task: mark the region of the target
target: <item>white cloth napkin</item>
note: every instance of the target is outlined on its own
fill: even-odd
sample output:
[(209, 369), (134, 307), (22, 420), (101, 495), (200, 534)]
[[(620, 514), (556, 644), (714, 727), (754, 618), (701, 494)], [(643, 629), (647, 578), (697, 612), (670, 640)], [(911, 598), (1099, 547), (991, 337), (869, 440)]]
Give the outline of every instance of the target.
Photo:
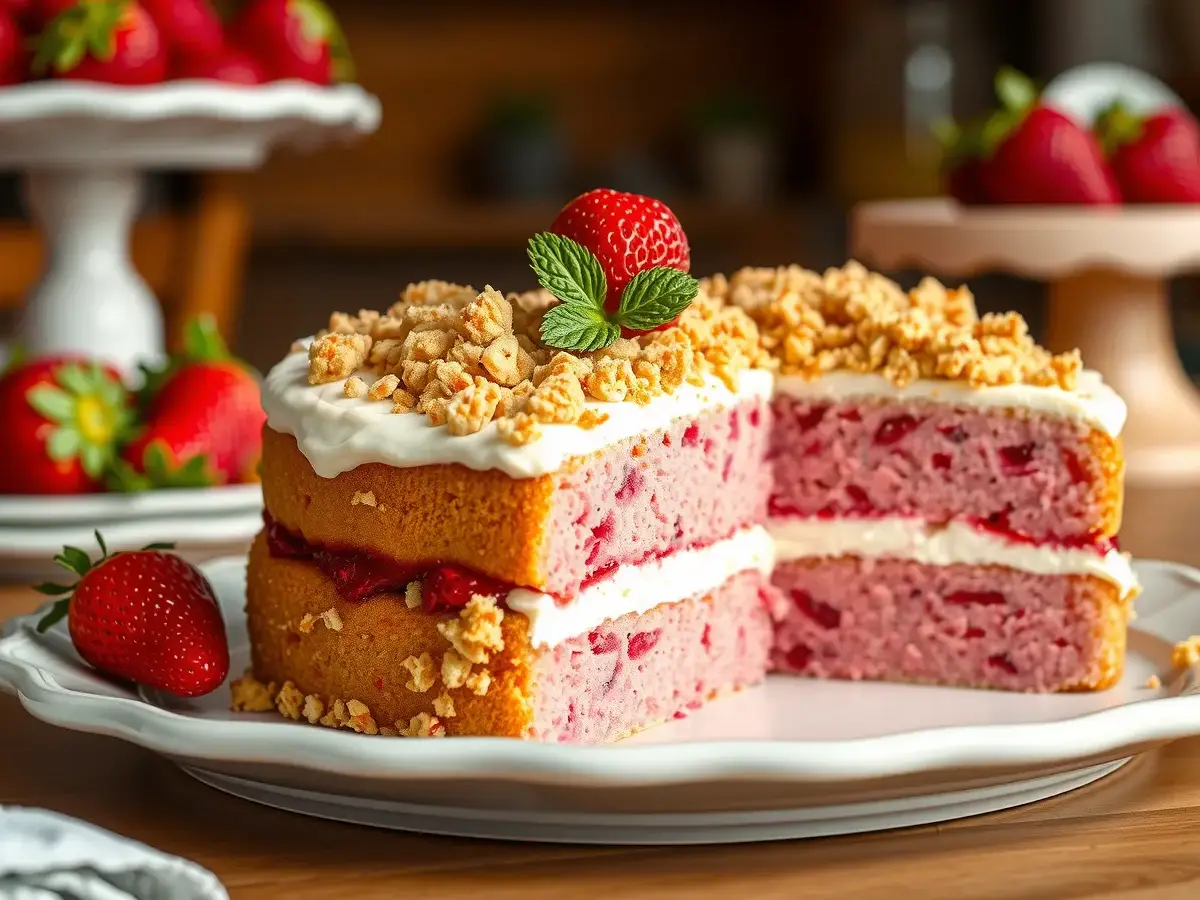
[(0, 900), (228, 900), (228, 894), (213, 873), (183, 859), (166, 855), (145, 845), (118, 836), (81, 821), (47, 811), (15, 807), (0, 807)]

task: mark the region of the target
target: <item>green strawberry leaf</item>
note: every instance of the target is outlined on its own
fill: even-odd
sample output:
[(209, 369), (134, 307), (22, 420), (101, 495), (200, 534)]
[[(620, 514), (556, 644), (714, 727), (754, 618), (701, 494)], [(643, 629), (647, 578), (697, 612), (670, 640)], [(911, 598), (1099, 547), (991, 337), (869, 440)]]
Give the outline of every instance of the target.
[(62, 552), (54, 557), (54, 561), (64, 568), (75, 573), (80, 576), (84, 575), (91, 569), (92, 563), (87, 553), (77, 547), (65, 546)]
[(54, 374), (55, 379), (68, 393), (76, 395), (85, 395), (93, 392), (94, 386), (92, 380), (82, 367), (77, 364), (66, 364), (57, 369)]
[(94, 537), (100, 549), (102, 558), (107, 558), (109, 554), (106, 543), (101, 533), (97, 528), (94, 532)]
[(567, 350), (592, 351), (609, 346), (620, 337), (620, 328), (606, 317), (602, 309), (575, 303), (562, 303), (549, 309), (541, 321), (541, 341), (548, 346)]
[(105, 485), (108, 490), (115, 493), (139, 493), (150, 490), (153, 486), (148, 478), (138, 472), (127, 462), (123, 460), (116, 460), (110, 467), (105, 480)]
[(152, 543), (140, 548), (144, 551), (169, 552), (174, 550), (176, 546), (174, 543), (166, 542), (161, 542), (159, 543)]
[(1009, 66), (1003, 66), (998, 71), (994, 84), (996, 96), (1005, 110), (1012, 112), (1023, 112), (1033, 106), (1037, 101), (1039, 92), (1035, 83), (1024, 74)]
[(619, 325), (638, 331), (651, 330), (674, 320), (687, 308), (697, 295), (699, 286), (698, 281), (682, 271), (669, 267), (656, 267), (638, 272), (627, 285), (622, 294), (616, 320)]
[(184, 354), (189, 361), (212, 361), (228, 359), (230, 355), (227, 346), (218, 329), (214, 317), (206, 314), (194, 318), (188, 324), (185, 330), (184, 345)]
[(50, 596), (56, 596), (71, 592), (73, 590), (73, 586), (57, 584), (49, 582), (33, 585), (32, 589), (39, 593)]
[(565, 304), (582, 306), (594, 309), (602, 314), (607, 291), (607, 281), (599, 261), (594, 254), (571, 239), (545, 231), (530, 238), (527, 249), (531, 265), (541, 285)]
[(310, 42), (326, 44), (330, 50), (334, 81), (341, 83), (352, 82), (355, 77), (355, 67), (349, 52), (348, 43), (336, 17), (327, 5), (319, 0), (290, 0), (289, 9), (299, 20), (302, 35)]
[(78, 457), (84, 471), (90, 478), (97, 479), (103, 476), (112, 459), (111, 449), (82, 441), (78, 449)]
[(34, 410), (49, 420), (60, 423), (73, 421), (75, 413), (75, 402), (71, 395), (60, 388), (49, 385), (43, 384), (31, 388), (26, 394), (26, 399)]
[(44, 633), (63, 619), (68, 615), (70, 602), (70, 598), (65, 598), (54, 603), (50, 610), (39, 622), (36, 629), (39, 634)]
[(75, 459), (82, 447), (82, 438), (80, 434), (74, 427), (64, 426), (54, 430), (46, 443), (46, 452), (50, 459), (56, 462), (65, 462)]
[(3, 367), (3, 373), (19, 368), (29, 360), (30, 356), (28, 349), (24, 346), (16, 343), (10, 343), (7, 348), (8, 354)]

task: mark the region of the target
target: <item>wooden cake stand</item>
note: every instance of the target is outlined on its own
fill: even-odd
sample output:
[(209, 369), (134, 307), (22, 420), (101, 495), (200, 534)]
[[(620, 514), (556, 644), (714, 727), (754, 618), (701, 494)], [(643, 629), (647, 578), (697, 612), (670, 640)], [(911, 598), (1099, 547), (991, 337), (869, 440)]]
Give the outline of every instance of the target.
[(854, 211), (851, 242), (854, 257), (881, 269), (918, 268), (943, 277), (964, 278), (994, 270), (1039, 279), (1049, 284), (1048, 347), (1057, 352), (1079, 347), (1088, 368), (1096, 369), (1125, 399), (1130, 410), (1123, 437), (1129, 480), (1145, 484), (1200, 482), (1200, 397), (1184, 372), (1175, 349), (1166, 289), (1167, 278), (1200, 269), (1200, 207), (1125, 207), (1108, 210), (1055, 207), (965, 208), (948, 199), (867, 203)]

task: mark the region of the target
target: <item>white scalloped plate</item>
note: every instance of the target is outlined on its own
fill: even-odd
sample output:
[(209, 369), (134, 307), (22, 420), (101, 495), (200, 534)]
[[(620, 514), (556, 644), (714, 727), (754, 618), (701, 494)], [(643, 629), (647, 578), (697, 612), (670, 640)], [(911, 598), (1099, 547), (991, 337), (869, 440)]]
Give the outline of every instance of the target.
[(0, 528), (15, 526), (26, 528), (33, 526), (92, 526), (151, 517), (184, 517), (205, 516), (213, 514), (262, 511), (262, 492), (259, 483), (206, 488), (157, 490), (134, 494), (97, 494), (70, 496), (30, 496), (0, 495)]
[[(548, 745), (501, 739), (408, 740), (368, 737), (283, 721), (275, 714), (231, 714), (223, 691), (197, 702), (167, 702), (98, 676), (77, 660), (62, 629), (37, 638), (27, 616), (10, 622), (0, 643), (0, 686), (15, 692), (33, 716), (64, 728), (115, 736), (168, 756), (209, 785), (249, 799), (316, 816), (393, 828), (480, 837), (603, 843), (691, 843), (817, 836), (927, 823), (1004, 808), (1071, 790), (1111, 772), (1133, 754), (1200, 732), (1200, 692), (1195, 671), (1170, 672), (1171, 645), (1200, 631), (1200, 571), (1168, 563), (1140, 562), (1136, 567), (1144, 586), (1124, 678), (1116, 688), (1099, 694), (1037, 696), (914, 686), (829, 682), (772, 676), (764, 686), (715, 702), (697, 713), (610, 747)], [(220, 594), (237, 672), (245, 663), (244, 562), (219, 560), (204, 567)], [(1143, 686), (1156, 673), (1165, 683), (1155, 690)]]
[(284, 141), (303, 146), (338, 137), (348, 138), (375, 131), (382, 115), (379, 101), (356, 84), (325, 88), (297, 81), (282, 81), (252, 88), (195, 79), (142, 87), (123, 87), (84, 82), (52, 81), (31, 83), (0, 89), (0, 157), (7, 166), (55, 165), (77, 167), (109, 163), (122, 166), (188, 166), (251, 167), (261, 164), (270, 145)]

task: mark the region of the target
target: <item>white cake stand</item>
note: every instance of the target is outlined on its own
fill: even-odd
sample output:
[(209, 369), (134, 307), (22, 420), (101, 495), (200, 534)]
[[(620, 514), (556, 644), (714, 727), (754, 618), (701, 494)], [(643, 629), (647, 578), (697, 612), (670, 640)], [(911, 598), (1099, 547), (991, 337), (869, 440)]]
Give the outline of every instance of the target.
[(347, 139), (375, 131), (381, 118), (378, 100), (353, 84), (327, 89), (291, 81), (252, 89), (191, 80), (146, 88), (125, 88), (83, 83), (41, 82), (0, 90), (0, 168), (24, 170), (28, 204), (48, 243), (48, 269), (28, 303), (16, 340), (32, 354), (78, 352), (105, 358), (131, 373), (139, 362), (159, 359), (164, 351), (163, 322), (158, 303), (130, 263), (129, 231), (137, 210), (144, 171), (155, 169), (252, 169), (261, 165), (271, 148), (278, 145), (310, 146), (334, 139)]
[(1050, 301), (1047, 343), (1055, 352), (1079, 347), (1087, 367), (1097, 369), (1128, 403), (1129, 415), (1123, 436), (1129, 480), (1143, 484), (1200, 483), (1200, 398), (1180, 364), (1173, 339), (1165, 281), (1182, 273), (1200, 270), (1200, 207), (1125, 207), (1110, 209), (1007, 207), (965, 208), (952, 201), (942, 199), (868, 203), (855, 210), (852, 227), (852, 254), (865, 262), (886, 269), (919, 268), (944, 277), (965, 278), (987, 271), (1001, 271), (1047, 281)]

